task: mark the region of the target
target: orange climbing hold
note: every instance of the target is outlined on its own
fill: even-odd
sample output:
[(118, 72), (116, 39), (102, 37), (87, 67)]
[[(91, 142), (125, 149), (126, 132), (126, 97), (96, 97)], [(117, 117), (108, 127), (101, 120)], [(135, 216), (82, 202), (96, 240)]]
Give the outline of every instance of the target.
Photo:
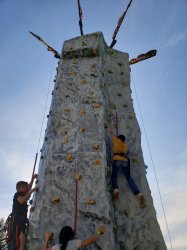
[(69, 111), (70, 113), (70, 109), (68, 108), (64, 108), (64, 112), (68, 113)]
[(85, 110), (80, 110), (79, 114), (81, 115), (79, 116), (83, 116), (87, 113), (86, 112)]
[(92, 199), (90, 199), (90, 198), (86, 200), (86, 203), (89, 205), (95, 205), (96, 203), (96, 201)]
[(72, 161), (74, 159), (72, 154), (68, 154), (66, 157), (67, 162), (68, 161)]
[(78, 180), (81, 180), (82, 176), (81, 174), (76, 174), (76, 178), (75, 176), (76, 180), (80, 181)]
[(53, 196), (51, 200), (52, 204), (54, 204), (55, 205), (60, 203), (60, 198), (56, 196), (54, 198)]
[(95, 144), (94, 143), (93, 148), (97, 150), (98, 148), (99, 150), (99, 144)]
[(94, 162), (95, 165), (97, 166), (101, 164), (101, 160), (100, 159), (96, 159)]
[(80, 133), (84, 133), (85, 132), (85, 128), (80, 128), (79, 132), (80, 130)]

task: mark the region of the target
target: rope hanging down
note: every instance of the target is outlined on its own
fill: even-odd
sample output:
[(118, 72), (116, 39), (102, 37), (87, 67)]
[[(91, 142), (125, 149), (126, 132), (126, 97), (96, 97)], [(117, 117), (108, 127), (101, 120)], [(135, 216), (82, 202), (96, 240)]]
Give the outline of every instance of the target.
[(80, 2), (80, 0), (77, 0), (78, 2), (79, 18), (79, 24), (81, 36), (83, 35), (83, 25), (82, 20), (83, 14)]
[(42, 122), (41, 126), (40, 131), (38, 142), (36, 153), (35, 157), (34, 166), (33, 165), (32, 177), (35, 173), (36, 165), (38, 157), (38, 153), (41, 139), (43, 129), (45, 116), (46, 114), (47, 105), (49, 96), (50, 87), (52, 76), (54, 64), (54, 58), (53, 61), (51, 71), (49, 83), (47, 93), (46, 100), (43, 113)]
[(42, 38), (32, 32), (29, 31), (30, 34), (32, 35), (38, 40), (45, 46), (47, 47), (47, 50), (53, 53), (55, 58), (61, 59), (60, 58), (60, 54), (50, 46), (46, 43), (45, 42)]
[[(168, 234), (171, 247), (172, 250), (173, 250), (173, 247), (170, 233), (169, 226), (167, 220), (164, 206), (161, 193), (157, 176), (155, 166), (153, 159), (153, 158), (149, 141), (145, 125), (143, 118), (143, 117), (139, 101), (135, 85), (133, 77), (132, 77), (132, 81), (134, 89), (135, 95), (137, 102), (140, 115), (141, 120), (142, 122), (143, 128), (145, 135), (145, 136), (147, 143), (150, 156), (153, 168), (155, 178), (158, 191), (160, 199), (162, 209), (165, 221)], [(130, 74), (132, 75), (132, 73)]]
[(132, 0), (130, 0), (129, 5), (128, 3), (127, 7), (125, 11), (119, 19), (118, 22), (117, 26), (113, 34), (111, 46), (110, 44), (110, 48), (114, 48), (113, 47), (116, 43), (117, 42), (116, 37), (117, 34), (123, 21), (126, 14), (132, 2)]

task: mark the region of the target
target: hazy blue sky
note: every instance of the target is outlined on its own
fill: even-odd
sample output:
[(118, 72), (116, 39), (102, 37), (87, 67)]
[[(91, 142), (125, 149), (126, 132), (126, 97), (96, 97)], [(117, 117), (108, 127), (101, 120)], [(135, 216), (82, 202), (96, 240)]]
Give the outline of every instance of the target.
[[(186, 80), (187, 62), (187, 0), (133, 0), (131, 7), (118, 34), (115, 49), (129, 53), (130, 59), (153, 48), (158, 50), (157, 56), (148, 60), (132, 66), (131, 75), (135, 83), (138, 96), (153, 158), (174, 249), (183, 250), (187, 249), (187, 153), (187, 117), (186, 113), (187, 101), (187, 84)], [(38, 141), (45, 101), (51, 73), (53, 81), (58, 60), (53, 58), (52, 54), (27, 32), (32, 31), (40, 36), (58, 51), (62, 49), (63, 41), (79, 35), (77, 4), (76, 0), (32, 0), (28, 1), (20, 0), (0, 0), (0, 82), (1, 86), (0, 113), (0, 217), (6, 217), (11, 212), (12, 200), (16, 182), (22, 179), (29, 181), (31, 174)], [(98, 31), (102, 31), (108, 46), (111, 42), (111, 38), (119, 17), (127, 6), (128, 0), (82, 0), (84, 30), (85, 34)], [(142, 143), (145, 161), (148, 166), (148, 177), (159, 222), (167, 244), (170, 249), (167, 232), (149, 153), (132, 83), (133, 98), (136, 112), (142, 131)], [(51, 80), (50, 93), (54, 87)]]

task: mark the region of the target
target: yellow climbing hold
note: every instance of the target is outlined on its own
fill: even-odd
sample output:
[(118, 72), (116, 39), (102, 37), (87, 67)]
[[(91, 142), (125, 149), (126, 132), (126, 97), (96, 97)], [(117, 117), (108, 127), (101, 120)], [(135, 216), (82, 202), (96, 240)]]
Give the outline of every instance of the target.
[(66, 129), (68, 128), (62, 127), (60, 130), (60, 132), (64, 135), (66, 135), (68, 130)]
[(86, 114), (85, 110), (80, 110), (79, 114), (81, 115), (79, 116), (84, 116)]
[(82, 175), (77, 173), (75, 178), (77, 178), (75, 179), (79, 181), (82, 177)]
[(53, 196), (51, 200), (52, 204), (54, 204), (55, 205), (60, 203), (60, 198), (56, 196), (54, 196), (54, 198)]
[(90, 199), (90, 198), (86, 200), (86, 203), (89, 205), (95, 205), (96, 203), (96, 201), (92, 199)]
[(97, 150), (98, 148), (99, 150), (99, 144), (95, 144), (94, 143), (93, 148)]
[(86, 81), (87, 80), (83, 79), (81, 80), (80, 81), (80, 85), (82, 85), (86, 83)]
[(97, 166), (101, 164), (101, 160), (100, 159), (96, 159), (94, 162), (95, 165)]
[(80, 133), (84, 133), (85, 132), (85, 128), (80, 128), (79, 132), (80, 130)]
[(71, 75), (73, 76), (77, 76), (77, 72), (75, 71), (71, 71), (70, 74)]
[(68, 154), (66, 157), (67, 162), (68, 161), (72, 161), (74, 159), (72, 154)]
[(69, 111), (70, 113), (70, 109), (68, 108), (64, 108), (64, 112), (68, 113)]
[(98, 103), (94, 103), (93, 106), (93, 108), (98, 109), (101, 107), (101, 104)]
[(66, 137), (64, 138), (63, 138), (62, 142), (63, 144), (67, 144), (68, 143), (68, 139)]
[(97, 50), (95, 49), (92, 50), (94, 56), (98, 55), (97, 54)]

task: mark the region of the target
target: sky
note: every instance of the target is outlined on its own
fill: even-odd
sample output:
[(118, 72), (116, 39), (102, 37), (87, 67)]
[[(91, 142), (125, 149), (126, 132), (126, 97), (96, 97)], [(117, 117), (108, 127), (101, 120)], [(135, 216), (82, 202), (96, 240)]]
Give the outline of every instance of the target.
[[(187, 250), (187, 244), (187, 144), (187, 117), (186, 113), (187, 101), (187, 84), (186, 80), (187, 50), (187, 0), (133, 0), (130, 8), (117, 36), (117, 43), (114, 48), (121, 51), (129, 53), (130, 59), (135, 57), (152, 49), (157, 49), (157, 56), (150, 59), (131, 66), (131, 87), (135, 110), (142, 132), (142, 145), (145, 163), (148, 167), (147, 176), (153, 198), (158, 220), (168, 248), (168, 250), (172, 250), (169, 238), (156, 180), (157, 179), (173, 247), (176, 250)], [(50, 45), (60, 52), (64, 41), (80, 35), (78, 21), (77, 0), (32, 0), (28, 1), (20, 0), (0, 0), (0, 88), (1, 94), (0, 105), (0, 218), (6, 218), (11, 211), (12, 203), (16, 182), (23, 179), (29, 181), (31, 176), (40, 133), (47, 93), (52, 92), (58, 59), (54, 59), (53, 54), (47, 51), (45, 47), (32, 37), (27, 31), (31, 31), (42, 37)], [(128, 4), (128, 0), (82, 0), (83, 18), (83, 28), (85, 35), (99, 30), (103, 32), (106, 43), (110, 46), (113, 32), (116, 26), (118, 19)], [(47, 111), (50, 104), (51, 94), (47, 103)], [(44, 130), (46, 122), (46, 113), (44, 121)], [(43, 135), (40, 143), (42, 147)], [(156, 173), (155, 179), (154, 168)]]

